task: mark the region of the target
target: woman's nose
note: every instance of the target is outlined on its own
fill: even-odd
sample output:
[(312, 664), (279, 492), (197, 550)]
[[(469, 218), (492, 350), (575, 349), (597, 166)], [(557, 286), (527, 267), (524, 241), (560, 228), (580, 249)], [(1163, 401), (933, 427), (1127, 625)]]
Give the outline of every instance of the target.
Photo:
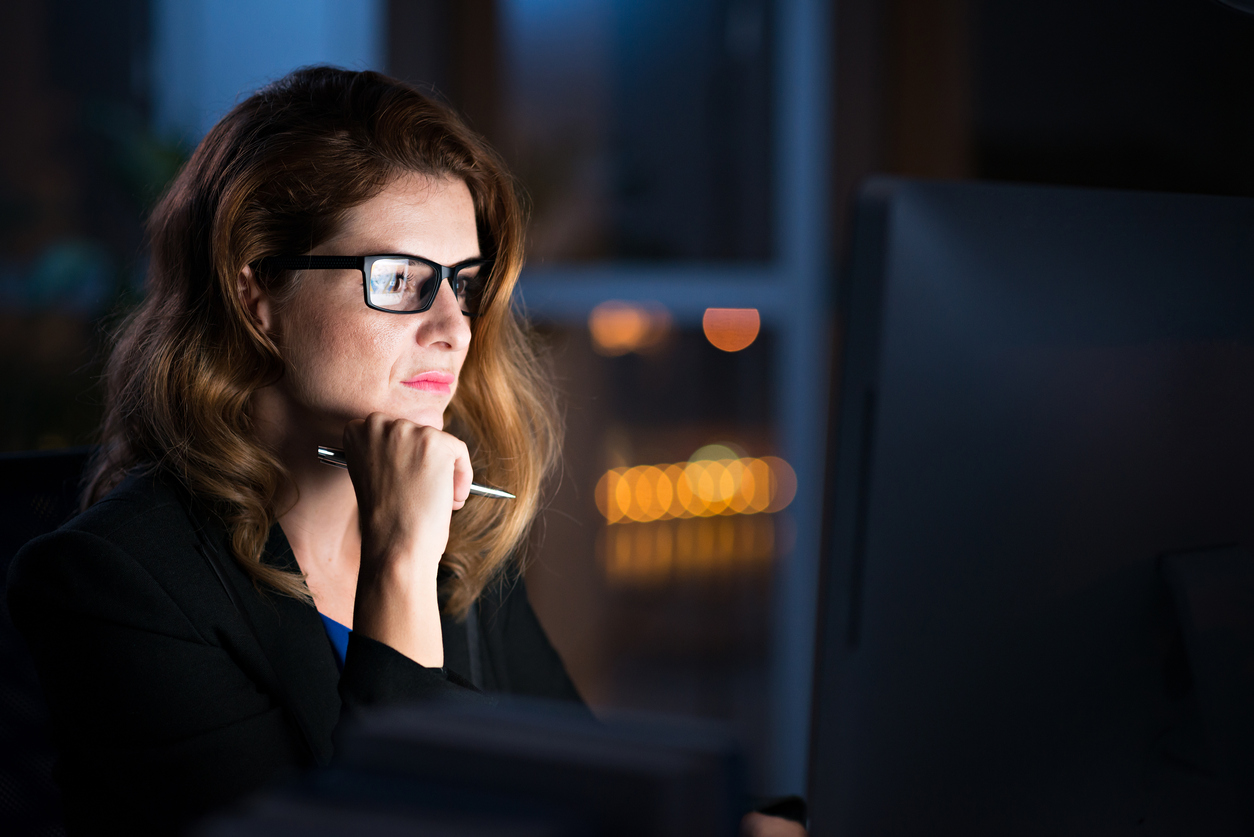
[(425, 313), (418, 315), (423, 321), (418, 333), (419, 340), (423, 345), (446, 344), (449, 349), (459, 351), (468, 346), (471, 334), (470, 327), (470, 319), (463, 311), (450, 282), (446, 280), (441, 282), (437, 295), (431, 306)]

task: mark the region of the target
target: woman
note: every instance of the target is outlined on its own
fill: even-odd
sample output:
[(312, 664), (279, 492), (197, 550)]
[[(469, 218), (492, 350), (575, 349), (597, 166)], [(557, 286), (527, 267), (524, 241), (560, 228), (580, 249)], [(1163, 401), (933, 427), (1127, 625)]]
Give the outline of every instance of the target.
[[(488, 690), (577, 701), (579, 696), (526, 601), (517, 559), (557, 451), (558, 425), (553, 395), (509, 301), (522, 261), (522, 220), (511, 182), (499, 159), (445, 107), (379, 74), (315, 68), (295, 72), (236, 106), (206, 137), (152, 214), (149, 295), (121, 330), (109, 362), (103, 443), (88, 486), (86, 511), (61, 529), (28, 545), (13, 562), (9, 598), (13, 617), (31, 647), (51, 708), (61, 754), (58, 770), (71, 831), (170, 831), (301, 766), (329, 763), (336, 726), (360, 707), (437, 698), (475, 701)], [(517, 494), (516, 501), (468, 496), (471, 479)], [(348, 471), (325, 466), (315, 452), (319, 446), (343, 447)]]
[[(509, 306), (522, 259), (521, 218), (511, 182), (498, 158), (445, 107), (381, 75), (317, 68), (299, 71), (242, 102), (209, 133), (153, 213), (149, 296), (123, 327), (108, 365), (104, 442), (88, 488), (88, 509), (62, 530), (30, 544), (15, 561), (9, 592), (13, 617), (32, 649), (50, 704), (62, 756), (58, 769), (72, 830), (170, 829), (302, 765), (327, 763), (339, 718), (359, 706), (427, 698), (482, 699), (476, 688), (576, 700), (578, 695), (528, 605), (515, 563), (557, 449), (556, 409), (535, 353)], [(284, 270), (273, 256), (409, 254), (462, 269), (421, 300), (425, 262), (393, 259), (373, 266), (367, 283), (360, 269)], [(352, 630), (340, 670), (322, 616)], [(471, 477), (518, 495), (516, 501), (467, 497)], [(345, 448), (349, 471), (328, 467), (315, 456), (318, 444)]]

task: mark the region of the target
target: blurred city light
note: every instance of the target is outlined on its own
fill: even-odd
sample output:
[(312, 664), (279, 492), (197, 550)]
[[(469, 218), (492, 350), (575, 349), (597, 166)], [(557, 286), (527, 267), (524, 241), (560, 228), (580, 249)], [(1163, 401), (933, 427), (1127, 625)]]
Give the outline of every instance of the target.
[(594, 349), (600, 354), (612, 357), (647, 350), (658, 345), (669, 332), (671, 325), (671, 316), (665, 308), (656, 304), (637, 304), (611, 300), (596, 306), (590, 314), (588, 323)]
[(625, 526), (609, 526), (601, 534), (598, 548), (607, 581), (613, 586), (638, 587), (660, 585), (674, 580), (703, 578), (764, 567), (770, 563), (776, 546), (775, 520), (769, 515), (753, 517), (728, 517), (663, 521)]
[(707, 308), (703, 316), (703, 329), (706, 337), (715, 347), (728, 352), (740, 351), (753, 343), (760, 330), (760, 316), (757, 309)]
[(730, 443), (714, 443), (702, 446), (689, 457), (689, 461), (732, 459), (737, 459), (745, 456), (745, 452), (737, 446)]
[(746, 458), (734, 459), (701, 459), (677, 464), (645, 465), (610, 469), (599, 479), (595, 492), (598, 509), (609, 524), (742, 514), (754, 514), (780, 511), (791, 502), (797, 490), (794, 470), (783, 460), (776, 457)]

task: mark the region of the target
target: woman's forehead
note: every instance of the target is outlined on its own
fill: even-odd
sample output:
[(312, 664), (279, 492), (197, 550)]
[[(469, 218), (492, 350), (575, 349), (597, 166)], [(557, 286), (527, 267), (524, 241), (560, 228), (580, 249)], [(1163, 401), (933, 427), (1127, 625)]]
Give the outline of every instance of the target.
[(480, 256), (474, 204), (468, 188), (462, 179), (439, 178), (418, 174), (406, 174), (392, 180), (378, 195), (346, 212), (337, 230), (317, 251), (350, 249), (354, 252), (343, 251), (343, 255), (364, 255), (382, 253), (406, 253), (423, 256), (445, 264), (452, 264)]

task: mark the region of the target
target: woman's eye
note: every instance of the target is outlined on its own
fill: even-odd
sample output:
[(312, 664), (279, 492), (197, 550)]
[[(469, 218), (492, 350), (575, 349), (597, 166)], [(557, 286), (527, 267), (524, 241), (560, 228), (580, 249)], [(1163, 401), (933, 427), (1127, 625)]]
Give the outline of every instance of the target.
[(406, 273), (397, 271), (399, 272), (392, 272), (381, 275), (376, 274), (372, 279), (372, 290), (378, 293), (387, 293), (389, 294), (402, 292), (406, 283)]

